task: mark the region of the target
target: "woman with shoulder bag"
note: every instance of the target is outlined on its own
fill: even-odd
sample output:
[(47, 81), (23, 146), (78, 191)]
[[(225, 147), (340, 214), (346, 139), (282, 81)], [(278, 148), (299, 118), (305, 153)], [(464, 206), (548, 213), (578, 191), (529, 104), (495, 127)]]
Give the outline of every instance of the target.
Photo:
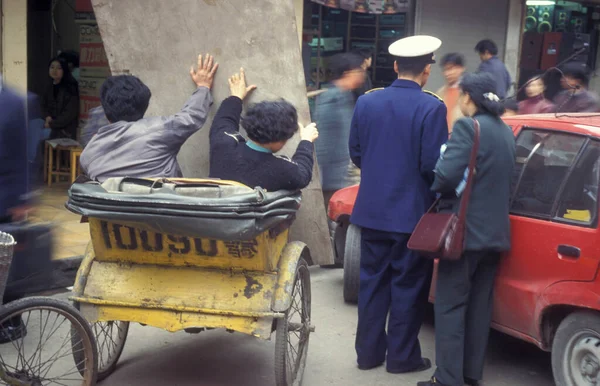
[[(451, 136), (435, 168), (435, 180), (432, 187), (444, 199), (453, 198), (452, 211), (459, 214), (461, 194), (465, 193), (466, 210), (464, 236), (460, 258), (441, 258), (438, 267), (435, 308), (435, 326), (437, 370), (431, 380), (418, 383), (419, 386), (439, 385), (446, 386), (478, 385), (482, 377), (492, 312), (494, 281), (502, 253), (510, 249), (509, 203), (511, 180), (515, 159), (515, 142), (513, 132), (500, 118), (504, 111), (502, 103), (495, 93), (496, 83), (491, 74), (466, 74), (461, 81), (459, 103), (462, 113), (466, 116), (455, 123)], [(467, 184), (471, 152), (473, 148), (474, 171), (471, 183)]]

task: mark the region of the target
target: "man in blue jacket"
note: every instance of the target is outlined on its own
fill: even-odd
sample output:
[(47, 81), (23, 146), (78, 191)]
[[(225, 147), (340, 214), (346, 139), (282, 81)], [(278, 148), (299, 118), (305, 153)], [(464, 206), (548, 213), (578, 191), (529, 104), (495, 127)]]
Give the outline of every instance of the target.
[(358, 99), (352, 122), (349, 145), (351, 159), (361, 170), (361, 182), (351, 221), (362, 228), (358, 329), (356, 337), (356, 345), (358, 368), (365, 370), (380, 366), (387, 359), (387, 372), (402, 373), (428, 370), (431, 366), (431, 360), (422, 358), (418, 335), (425, 311), (433, 264), (407, 248), (407, 242), (417, 223), (433, 202), (434, 196), (430, 190), (434, 177), (433, 171), (439, 156), (440, 148), (448, 138), (447, 109), (442, 100), (422, 91), (429, 77), (434, 59), (433, 53), (441, 46), (441, 40), (428, 36), (414, 36), (397, 41), (388, 49), (396, 58), (394, 66), (398, 79), (389, 87), (366, 94)]
[(496, 95), (501, 99), (506, 98), (512, 82), (511, 77), (504, 63), (498, 57), (498, 49), (496, 44), (492, 40), (487, 39), (479, 41), (474, 50), (479, 54), (481, 61), (478, 72), (483, 72), (491, 74), (494, 78), (496, 82)]

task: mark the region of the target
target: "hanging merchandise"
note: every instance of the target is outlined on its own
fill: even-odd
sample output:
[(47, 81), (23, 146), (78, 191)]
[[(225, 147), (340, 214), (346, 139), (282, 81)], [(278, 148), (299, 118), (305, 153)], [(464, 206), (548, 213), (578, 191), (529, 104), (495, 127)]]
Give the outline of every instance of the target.
[(409, 9), (409, 0), (311, 0), (315, 3), (334, 8), (339, 8), (353, 12), (379, 14), (390, 14), (402, 12), (407, 12)]

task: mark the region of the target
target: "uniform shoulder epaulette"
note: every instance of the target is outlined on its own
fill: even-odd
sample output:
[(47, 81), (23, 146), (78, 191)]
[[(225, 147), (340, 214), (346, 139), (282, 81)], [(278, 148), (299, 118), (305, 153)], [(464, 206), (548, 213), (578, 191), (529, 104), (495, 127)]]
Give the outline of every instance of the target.
[(369, 90), (364, 93), (367, 94), (368, 94), (375, 91), (382, 90), (385, 88), (383, 87), (379, 87), (381, 88), (374, 88)]
[(443, 99), (439, 96), (436, 94), (432, 92), (427, 90), (423, 90), (423, 92), (434, 97), (440, 101), (441, 102), (443, 102)]

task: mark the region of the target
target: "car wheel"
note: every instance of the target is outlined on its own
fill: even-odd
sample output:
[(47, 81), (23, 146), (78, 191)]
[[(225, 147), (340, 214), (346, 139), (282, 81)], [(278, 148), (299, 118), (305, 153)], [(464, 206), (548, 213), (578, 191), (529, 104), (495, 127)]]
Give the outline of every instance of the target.
[(349, 303), (357, 303), (358, 299), (360, 275), (361, 236), (360, 228), (354, 225), (350, 225), (347, 230), (344, 257), (344, 277), (343, 290), (344, 300)]
[(556, 333), (552, 347), (552, 365), (555, 382), (557, 386), (584, 386), (600, 384), (600, 314), (589, 312), (578, 312), (570, 315), (562, 321)]

